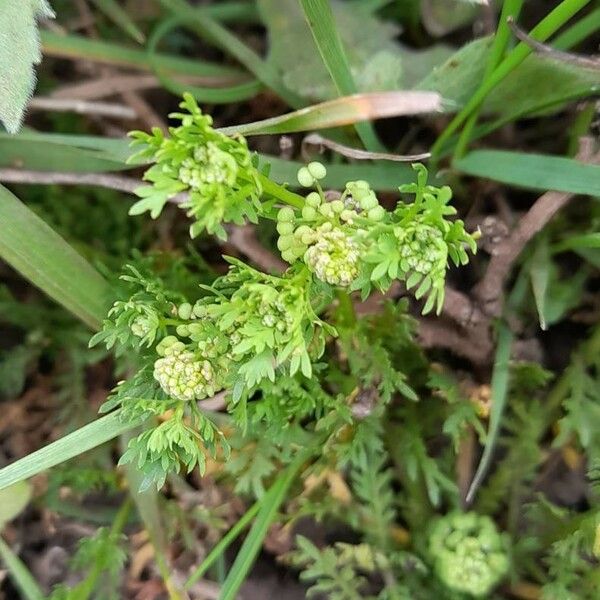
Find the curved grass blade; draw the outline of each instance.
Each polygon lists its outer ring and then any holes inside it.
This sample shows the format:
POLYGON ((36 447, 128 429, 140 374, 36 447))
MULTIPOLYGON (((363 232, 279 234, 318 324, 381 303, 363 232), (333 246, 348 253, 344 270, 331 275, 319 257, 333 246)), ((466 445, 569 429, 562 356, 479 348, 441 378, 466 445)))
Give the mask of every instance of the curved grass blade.
POLYGON ((275 518, 278 510, 283 501, 290 486, 302 465, 313 453, 313 448, 303 450, 278 478, 260 501, 261 506, 251 530, 240 550, 224 582, 218 600, 235 600, 240 587, 247 576, 261 547, 269 527, 275 518))
POLYGON ((135 41, 139 43, 144 43, 145 37, 143 33, 125 10, 114 0, 93 0, 93 2, 101 12, 105 14, 116 25, 121 29, 135 41))
POLYGON ((166 72, 160 65, 158 60, 157 47, 161 39, 171 31, 185 22, 182 18, 176 16, 165 20, 156 27, 149 38, 147 50, 150 64, 154 73, 165 89, 177 95, 182 95, 186 92, 191 93, 198 102, 204 102, 213 104, 239 102, 253 97, 261 91, 263 87, 262 83, 255 79, 232 86, 226 87, 213 87, 192 85, 178 82, 168 76, 166 72))
POLYGON ((337 127, 375 119, 405 115, 427 114, 442 110, 442 98, 438 93, 417 91, 391 91, 354 94, 310 106, 290 113, 256 122, 222 128, 219 130, 228 135, 239 134, 246 135, 280 134, 337 127))
MULTIPOLYGON (((45 30, 41 32, 42 50, 45 55, 73 59, 85 59, 106 64, 117 65, 148 71, 152 68, 148 63, 146 50, 131 48, 110 42, 89 39, 83 36, 71 35, 62 35, 45 30)), ((171 73, 182 75, 204 77, 223 78, 226 82, 244 75, 239 69, 197 59, 187 59, 168 54, 158 54, 156 60, 160 67, 171 73)))
POLYGON ((0 470, 0 490, 13 484, 27 479, 50 468, 62 463, 100 445, 141 424, 142 420, 123 422, 120 418, 120 411, 115 411, 88 424, 58 440, 16 461, 0 470))
POLYGON ((7 188, 0 187, 0 257, 45 293, 83 321, 93 329, 99 329, 103 318, 106 313, 110 287, 100 274, 61 237, 41 219, 14 196, 7 188))
POLYGON ((0 557, 13 581, 25 600, 44 600, 44 595, 30 572, 25 565, 4 541, 0 536, 0 557))
POLYGON ((214 19, 205 13, 199 11, 184 0, 158 0, 160 4, 182 20, 186 27, 201 36, 210 40, 234 57, 250 71, 258 80, 271 89, 291 106, 297 108, 305 104, 304 100, 284 85, 276 69, 214 19))
MULTIPOLYGON (((332 10, 328 0, 299 0, 305 13, 308 24, 324 63, 340 95, 344 96, 355 94, 357 90, 343 46, 334 19, 332 10)), ((357 123, 355 127, 358 134, 364 144, 366 149, 372 152, 383 151, 384 149, 378 139, 373 126, 369 123, 357 123)))
POLYGON ((600 165, 586 164, 574 159, 544 155, 515 152, 490 150, 477 150, 458 160, 454 166, 463 173, 474 176, 490 179, 514 186, 543 191, 551 190, 600 197, 600 165))
POLYGON ((185 584, 185 588, 188 589, 194 585, 223 554, 225 551, 240 534, 243 530, 252 520, 258 512, 261 507, 261 501, 256 501, 226 534, 214 547, 199 566, 191 574, 185 584))
POLYGON ((467 504, 471 503, 488 470, 499 435, 501 422, 507 398, 509 377, 509 362, 513 338, 512 331, 502 322, 498 329, 498 341, 491 383, 491 394, 492 402, 490 416, 489 429, 483 454, 467 494, 466 499, 467 504))

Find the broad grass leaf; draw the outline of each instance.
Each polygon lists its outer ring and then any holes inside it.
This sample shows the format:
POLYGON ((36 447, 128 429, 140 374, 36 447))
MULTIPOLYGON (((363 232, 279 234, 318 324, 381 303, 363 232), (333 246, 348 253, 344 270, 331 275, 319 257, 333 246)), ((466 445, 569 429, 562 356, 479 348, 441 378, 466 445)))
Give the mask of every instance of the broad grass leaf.
MULTIPOLYGON (((517 116, 529 114, 556 112, 566 103, 574 99, 592 95, 600 90, 597 71, 577 65, 562 63, 545 56, 533 54, 503 80, 484 102, 483 112, 500 116, 517 116)), ((455 52, 441 67, 432 70, 415 88, 420 90, 437 91, 445 99, 450 110, 460 109, 472 96, 482 81, 491 43, 491 37, 484 37, 467 44, 455 52)))
POLYGON ((25 508, 31 499, 32 493, 32 487, 27 481, 20 481, 0 491, 0 531, 4 525, 19 515, 25 508))
POLYGON ((46 0, 3 1, 0 11, 0 119, 10 133, 16 133, 21 125, 25 108, 35 86, 35 75, 34 66, 41 61, 41 50, 37 21, 41 18, 51 18, 55 15, 46 0))
MULTIPOLYGON (((436 66, 442 64, 451 53, 451 49, 443 45, 435 45, 424 51, 409 50, 395 40, 399 30, 393 24, 384 22, 358 7, 336 0, 332 0, 331 5, 336 23, 352 73, 358 91, 366 92, 405 89, 412 87, 436 66)), ((307 98, 325 100, 338 95, 316 47, 299 2, 295 0, 258 0, 259 13, 269 32, 269 61, 276 65, 286 86, 307 98)))

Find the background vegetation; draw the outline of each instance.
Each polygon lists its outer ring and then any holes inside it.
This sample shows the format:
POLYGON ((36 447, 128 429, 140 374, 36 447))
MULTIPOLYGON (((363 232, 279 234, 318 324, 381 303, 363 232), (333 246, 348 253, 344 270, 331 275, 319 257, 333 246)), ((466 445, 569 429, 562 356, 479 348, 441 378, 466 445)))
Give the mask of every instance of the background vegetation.
MULTIPOLYGON (((600 295, 600 166, 598 122, 600 4, 595 0, 477 2, 468 0, 258 0, 213 2, 114 0, 0 2, 0 185, 0 597, 10 599, 210 598, 463 599, 476 597, 560 600, 600 598, 600 295), (165 334, 193 337, 193 319, 208 315, 218 324, 234 314, 245 324, 266 306, 243 286, 249 281, 283 288, 289 299, 282 314, 312 315, 305 359, 283 369, 285 351, 260 364, 258 335, 248 335, 247 359, 235 377, 185 404, 154 382, 151 365, 169 355, 165 334), (364 189, 363 223, 372 233, 394 225, 433 235, 414 250, 422 260, 438 227, 452 266, 426 278, 412 278, 383 236, 363 262, 371 265, 361 293, 343 294, 331 276, 319 285, 319 268, 303 257, 311 237, 295 256, 283 238, 322 218, 304 209, 337 201, 336 190, 358 201, 364 189), (173 116, 186 92, 185 109, 211 115, 214 123, 186 120, 169 135, 191 145, 211 142, 238 164, 224 186, 194 196, 169 169, 179 159, 158 134, 136 134, 143 153, 132 161, 127 132, 180 125, 173 116), (287 263, 316 281, 308 304, 298 305, 295 284, 279 276, 287 263), (139 192, 143 175, 151 187, 139 192), (317 196, 304 198, 315 183, 317 196)), ((223 328, 225 343, 239 330, 223 328)))

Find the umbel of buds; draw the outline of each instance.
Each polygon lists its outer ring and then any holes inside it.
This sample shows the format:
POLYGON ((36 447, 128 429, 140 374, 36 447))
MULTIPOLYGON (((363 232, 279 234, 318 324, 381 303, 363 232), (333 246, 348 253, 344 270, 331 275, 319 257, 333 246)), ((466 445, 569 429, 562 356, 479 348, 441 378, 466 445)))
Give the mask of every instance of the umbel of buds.
POLYGON ((487 597, 489 593, 507 573, 509 564, 505 538, 498 532, 494 523, 489 517, 470 512, 471 513, 452 513, 438 520, 431 532, 429 539, 429 551, 434 563, 435 572, 442 582, 451 589, 477 597, 487 597))
POLYGON ((169 128, 169 135, 165 136, 160 128, 154 128, 151 134, 139 131, 132 132, 133 146, 141 146, 141 150, 132 157, 131 162, 140 159, 153 161, 154 165, 147 170, 143 178, 151 184, 135 191, 142 199, 130 209, 130 214, 139 214, 149 211, 155 219, 169 200, 176 199, 181 207, 187 209, 187 214, 194 219, 189 231, 193 238, 205 230, 224 239, 226 235, 223 223, 231 222, 242 224, 246 218, 256 223, 261 206, 259 200, 262 190, 259 175, 253 163, 253 158, 243 137, 230 137, 214 129, 211 117, 202 113, 192 95, 185 94, 181 107, 186 113, 175 113, 169 116, 181 120, 181 126, 169 128))
POLYGON ((159 383, 162 389, 170 396, 175 399, 184 401, 199 400, 215 394, 214 373, 210 362, 199 355, 187 349, 185 345, 174 336, 167 336, 157 346, 156 351, 161 357, 154 363, 154 377, 159 383))
POLYGON ((394 211, 387 211, 381 206, 375 193, 366 181, 360 180, 348 182, 343 193, 330 199, 322 190, 320 182, 326 175, 326 168, 318 162, 312 162, 298 171, 298 181, 303 186, 317 188, 306 196, 305 204, 300 213, 289 207, 282 208, 278 215, 277 230, 279 234, 278 246, 284 260, 292 264, 301 260, 318 279, 333 286, 347 287, 351 290, 360 290, 366 298, 373 287, 386 292, 394 279, 404 281, 408 289, 415 288, 415 297, 428 296, 423 311, 428 312, 435 307, 439 313, 443 303, 445 277, 449 259, 457 265, 468 263, 467 248, 475 252, 475 238, 465 231, 463 222, 459 220, 450 221, 445 218, 456 213, 455 209, 448 205, 452 193, 447 186, 440 188, 427 185, 427 172, 423 165, 415 165, 418 183, 401 186, 400 191, 416 194, 413 204, 400 202, 394 211))

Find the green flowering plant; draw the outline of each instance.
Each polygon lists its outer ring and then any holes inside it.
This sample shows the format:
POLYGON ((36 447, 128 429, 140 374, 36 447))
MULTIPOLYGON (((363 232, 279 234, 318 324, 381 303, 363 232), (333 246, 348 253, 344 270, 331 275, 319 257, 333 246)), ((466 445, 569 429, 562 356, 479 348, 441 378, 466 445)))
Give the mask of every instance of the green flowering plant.
POLYGON ((485 597, 507 574, 509 567, 507 540, 505 536, 499 533, 491 517, 471 512, 469 513, 451 513, 441 518, 434 524, 429 537, 429 552, 432 558, 435 572, 441 581, 450 589, 469 594, 475 597, 485 597))
POLYGON ((157 218, 168 201, 178 199, 180 205, 194 220, 190 228, 192 238, 204 231, 225 239, 226 233, 222 223, 244 223, 246 218, 256 223, 261 206, 259 199, 262 189, 253 158, 243 137, 239 136, 232 138, 219 132, 212 127, 212 118, 202 113, 192 95, 186 93, 180 106, 186 113, 174 113, 169 116, 182 121, 180 126, 170 128, 167 137, 160 128, 154 128, 151 133, 132 131, 133 146, 140 148, 130 161, 150 161, 154 163, 146 172, 143 178, 151 184, 135 191, 141 199, 131 207, 130 214, 137 215, 149 211, 153 219, 157 218))
MULTIPOLYGON (((441 310, 448 263, 466 264, 469 250, 476 251, 475 236, 468 234, 450 203, 451 188, 428 186, 425 166, 416 164, 417 182, 400 188, 403 193, 414 194, 414 200, 386 210, 367 181, 348 181, 342 193, 325 192, 322 185, 328 173, 324 165, 315 161, 297 171, 299 185, 316 188, 303 198, 259 174, 243 137, 230 138, 212 128, 212 118, 203 114, 189 94, 180 106, 188 112, 171 115, 182 122, 165 136, 160 130, 133 133, 134 145, 143 147, 133 158, 153 161, 144 178, 152 184, 138 191, 142 199, 131 209, 133 214, 148 211, 156 218, 168 200, 178 200, 193 220, 190 231, 192 237, 203 231, 225 237, 225 224, 277 217, 278 248, 289 267, 281 275, 265 274, 233 258, 223 257, 231 264, 227 273, 206 284, 177 289, 150 273, 131 266, 122 279, 129 287, 127 294, 113 304, 102 330, 91 343, 104 343, 126 361, 133 376, 118 386, 103 408, 104 412, 119 407, 124 419, 156 418, 160 421, 131 441, 122 461, 135 463, 146 475, 143 486, 164 484, 168 473, 204 467, 207 456, 227 455, 229 443, 214 417, 202 409, 202 402, 220 392, 239 429, 269 427, 269 423, 295 430, 298 441, 317 431, 332 433, 350 425, 362 412, 350 410, 343 394, 312 391, 321 401, 307 403, 305 392, 315 372, 323 368, 328 342, 342 332, 337 345, 352 356, 350 367, 364 374, 364 385, 375 386, 387 403, 395 391, 414 401, 418 398, 383 347, 374 346, 379 363, 375 370, 358 364, 352 345, 365 342, 360 336, 361 327, 347 328, 347 322, 337 323, 328 309, 337 294, 341 309, 353 311, 348 293, 357 289, 365 299, 373 289, 386 290, 398 279, 419 298, 427 296, 423 311, 441 310), (294 394, 293 402, 276 390, 278 380, 289 382, 286 389, 294 394), (281 204, 277 214, 272 210, 274 202, 281 204), (301 407, 297 415, 289 406, 301 407)), ((275 442, 278 433, 268 429, 275 442)))
POLYGON ((394 280, 403 281, 408 289, 414 289, 416 299, 428 296, 422 312, 427 313, 434 309, 439 313, 443 307, 445 280, 449 260, 457 266, 468 263, 467 249, 476 252, 476 235, 468 234, 461 219, 451 221, 447 218, 456 214, 456 209, 448 204, 453 194, 448 186, 438 188, 427 184, 427 171, 423 165, 416 163, 417 183, 400 186, 400 192, 415 194, 413 203, 398 203, 394 211, 385 211, 368 182, 360 180, 347 182, 344 193, 329 201, 318 182, 326 176, 326 169, 321 163, 313 162, 299 170, 298 181, 306 187, 316 186, 317 190, 308 194, 300 216, 290 207, 282 208, 278 215, 278 245, 283 259, 291 263, 302 260, 318 279, 331 285, 360 291, 364 300, 374 288, 386 291, 394 280))

